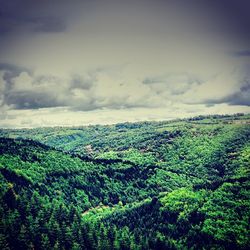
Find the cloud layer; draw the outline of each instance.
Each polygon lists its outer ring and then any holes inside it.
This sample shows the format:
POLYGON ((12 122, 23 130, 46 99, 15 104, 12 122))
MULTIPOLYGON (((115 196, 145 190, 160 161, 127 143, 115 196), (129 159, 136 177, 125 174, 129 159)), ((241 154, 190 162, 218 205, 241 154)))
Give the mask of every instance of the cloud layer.
POLYGON ((174 103, 211 105, 213 104, 226 103, 232 105, 250 105, 250 80, 248 67, 233 68, 228 72, 222 72, 207 79, 201 79, 194 75, 187 73, 167 73, 163 75, 150 76, 143 78, 137 78, 132 75, 128 66, 121 66, 119 70, 110 68, 97 69, 81 74, 73 74, 65 78, 49 75, 39 75, 29 70, 11 65, 1 64, 1 106, 8 107, 14 109, 34 109, 54 107, 66 107, 73 110, 86 111, 104 108, 113 109, 118 109, 142 107, 154 108, 165 107, 174 103))
POLYGON ((247 30, 250 26, 250 20, 246 1, 215 1, 223 4, 206 1, 199 3, 193 0, 181 1, 143 0, 129 1, 102 0, 82 1, 46 0, 42 1, 22 0, 0 1, 0 126, 33 126, 87 123, 109 123, 130 120, 164 119, 210 113, 250 112, 250 73, 249 39, 247 30))

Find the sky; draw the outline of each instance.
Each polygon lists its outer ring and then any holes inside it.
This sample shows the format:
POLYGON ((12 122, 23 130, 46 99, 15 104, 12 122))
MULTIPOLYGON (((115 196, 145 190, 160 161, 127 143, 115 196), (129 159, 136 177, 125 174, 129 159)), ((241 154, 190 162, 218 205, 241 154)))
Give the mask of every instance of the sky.
POLYGON ((111 124, 121 122, 133 122, 149 120, 164 120, 210 114, 231 114, 241 112, 250 113, 250 16, 248 12, 250 6, 249 0, 200 0, 189 0, 183 1, 173 0, 53 0, 0 0, 0 128, 12 128, 52 126, 73 126, 93 124, 111 124))

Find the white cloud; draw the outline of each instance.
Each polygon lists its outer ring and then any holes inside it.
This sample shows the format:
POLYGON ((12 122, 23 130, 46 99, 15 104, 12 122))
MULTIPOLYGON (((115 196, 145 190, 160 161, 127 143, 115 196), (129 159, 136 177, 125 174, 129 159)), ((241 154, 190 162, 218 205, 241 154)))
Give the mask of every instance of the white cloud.
POLYGON ((18 125, 27 124, 23 119, 23 112, 26 112, 26 116, 30 116, 31 126, 40 126, 39 124, 53 125, 53 116, 55 124, 71 124, 82 122, 85 124, 92 123, 119 122, 125 119, 133 120, 162 119, 180 116, 207 113, 211 112, 225 113, 234 111, 240 112, 249 110, 247 99, 249 95, 249 88, 246 71, 241 71, 242 67, 231 68, 218 74, 210 79, 203 79, 193 74, 176 72, 146 77, 142 74, 139 76, 133 73, 133 69, 130 64, 121 66, 103 68, 89 71, 81 74, 70 76, 66 78, 58 77, 51 75, 39 75, 35 72, 32 74, 25 72, 21 72, 20 74, 8 79, 14 85, 5 90, 8 83, 4 78, 3 72, 1 87, 3 89, 1 110, 5 113, 6 120, 1 122, 1 127, 9 120, 7 115, 15 113, 17 117, 16 121, 18 125), (108 114, 111 120, 104 118, 102 114, 108 114), (226 104, 237 104, 237 107, 230 107, 226 104), (59 108, 57 113, 53 112, 59 107, 64 107, 64 109, 59 108), (87 118, 85 119, 79 118, 79 114, 87 118), (63 119, 58 118, 63 114, 63 119), (47 110, 44 114, 42 110, 47 110), (216 105, 220 103, 225 105, 216 105), (214 104, 213 108, 209 107, 214 104))
POLYGON ((250 87, 249 64, 239 64, 232 67, 228 69, 223 72, 218 73, 217 75, 197 86, 194 86, 187 91, 182 97, 185 103, 210 103, 212 104, 226 102, 230 103, 234 95, 242 92, 242 87, 246 87, 244 94, 248 93, 249 95, 250 90, 249 85, 250 87))
POLYGON ((14 84, 13 88, 11 89, 14 91, 32 91, 32 90, 34 86, 32 84, 33 78, 26 72, 22 72, 20 75, 12 79, 12 81, 14 84))

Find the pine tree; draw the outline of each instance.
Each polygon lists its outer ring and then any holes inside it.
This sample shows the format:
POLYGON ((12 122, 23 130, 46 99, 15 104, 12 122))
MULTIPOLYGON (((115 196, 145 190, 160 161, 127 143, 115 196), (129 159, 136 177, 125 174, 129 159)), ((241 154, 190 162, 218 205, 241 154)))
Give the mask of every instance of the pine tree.
POLYGON ((70 227, 66 227, 65 234, 65 247, 66 249, 70 249, 72 245, 73 240, 72 233, 72 229, 70 227))
POLYGON ((81 250, 82 249, 80 245, 81 244, 79 244, 75 242, 74 241, 72 248, 72 250, 81 250))
POLYGON ((2 234, 0 234, 0 249, 3 250, 9 250, 10 249, 9 246, 6 235, 2 234))
POLYGON ((119 250, 120 248, 120 246, 119 235, 116 227, 114 227, 114 234, 113 249, 115 250, 119 250))
POLYGON ((8 188, 6 192, 3 197, 4 202, 5 201, 9 208, 14 209, 16 207, 17 199, 17 195, 14 190, 14 187, 12 183, 8 183, 8 188))
POLYGON ((60 250, 60 245, 58 241, 56 241, 52 249, 55 250, 60 250))
POLYGON ((99 229, 99 233, 97 239, 98 237, 98 248, 100 249, 107 250, 105 249, 110 249, 111 245, 109 240, 108 237, 107 228, 103 225, 105 224, 101 223, 99 229))
POLYGON ((76 216, 74 216, 72 226, 71 225, 72 231, 72 239, 73 241, 77 241, 78 243, 80 236, 79 238, 80 230, 80 224, 79 224, 76 216))
POLYGON ((136 246, 135 237, 133 236, 131 236, 129 242, 130 240, 130 248, 131 250, 135 250, 139 249, 137 245, 136 246))
POLYGON ((20 249, 27 249, 29 244, 29 239, 27 229, 25 225, 22 225, 18 236, 18 240, 20 245, 20 249))
POLYGON ((95 228, 99 228, 97 227, 96 227, 92 224, 88 224, 87 239, 87 248, 90 249, 94 249, 96 248, 95 233, 95 228))
POLYGON ((113 243, 113 248, 114 250, 118 250, 121 249, 120 246, 120 242, 117 237, 116 237, 113 243))
POLYGON ((42 249, 50 249, 51 247, 48 235, 44 234, 42 234, 41 237, 41 245, 42 249))

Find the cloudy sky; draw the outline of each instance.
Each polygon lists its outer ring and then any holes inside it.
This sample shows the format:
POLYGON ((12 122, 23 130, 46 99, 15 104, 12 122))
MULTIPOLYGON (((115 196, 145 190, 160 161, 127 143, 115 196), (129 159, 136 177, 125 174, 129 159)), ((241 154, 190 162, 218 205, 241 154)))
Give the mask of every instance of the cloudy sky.
POLYGON ((0 127, 30 127, 68 125, 105 124, 128 121, 161 120, 205 114, 220 114, 241 112, 250 113, 250 31, 249 0, 220 0, 216 1, 208 0, 201 1, 189 0, 184 1, 172 0, 67 0, 0 0, 0 127))

